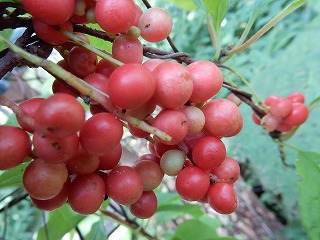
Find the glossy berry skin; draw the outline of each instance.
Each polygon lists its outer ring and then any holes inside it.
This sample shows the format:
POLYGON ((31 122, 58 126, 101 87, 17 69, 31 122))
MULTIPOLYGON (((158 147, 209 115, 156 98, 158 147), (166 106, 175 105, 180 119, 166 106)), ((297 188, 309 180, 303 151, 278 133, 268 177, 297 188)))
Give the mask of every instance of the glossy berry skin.
POLYGON ((84 151, 81 145, 75 155, 66 162, 67 167, 70 172, 78 175, 87 175, 92 173, 96 171, 98 167, 100 162, 99 157, 95 156, 93 156, 84 151))
POLYGON ((57 209, 63 205, 65 203, 66 203, 68 195, 68 187, 67 189, 68 182, 66 182, 63 187, 61 191, 55 197, 45 200, 41 200, 30 197, 30 199, 35 207, 43 211, 52 211, 57 209))
POLYGON ((215 168, 210 171, 210 173, 215 176, 213 176, 213 180, 216 182, 223 182, 231 184, 236 182, 238 179, 240 175, 240 167, 237 161, 232 158, 228 157, 226 157, 224 161, 219 165, 215 168))
POLYGON ((226 156, 226 149, 224 143, 218 138, 211 136, 206 136, 197 141, 194 146, 192 150, 192 156, 195 163, 198 167, 204 170, 208 170, 212 169, 216 167, 220 164, 222 163, 226 156))
POLYGON ((153 7, 155 8, 150 8, 145 11, 144 11, 139 20, 138 25, 141 31, 141 37, 147 41, 150 42, 158 42, 163 40, 167 38, 169 35, 172 29, 172 20, 170 15, 164 10, 160 8, 157 8, 153 7))
POLYGON ((112 48, 112 56, 116 59, 124 63, 135 63, 142 64, 143 56, 143 47, 141 42, 137 39, 131 36, 127 35, 121 35, 117 37, 116 37, 113 43, 112 48))
POLYGON ((155 77, 156 87, 153 99, 159 105, 163 108, 169 109, 173 109, 181 107, 188 101, 192 93, 193 89, 193 83, 191 75, 187 69, 183 65, 176 62, 164 62, 156 67, 153 72, 155 77))
POLYGON ((101 157, 99 157, 100 162, 99 163, 98 169, 101 170, 110 170, 114 168, 120 161, 122 154, 122 148, 121 143, 118 143, 114 150, 107 154, 101 157))
POLYGON ((155 89, 155 81, 151 72, 139 64, 132 63, 128 63, 117 68, 111 75, 109 79, 108 88, 110 99, 114 104, 121 108, 126 109, 134 109, 138 108, 151 99, 154 93, 155 89))
POLYGON ((193 91, 189 101, 196 103, 201 103, 206 101, 211 98, 219 92, 222 86, 223 82, 223 77, 222 73, 218 67, 213 63, 209 61, 205 60, 201 60, 192 63, 187 66, 188 71, 191 73, 193 81, 193 91))
POLYGON ((70 51, 67 57, 67 58, 70 68, 74 74, 80 77, 84 77, 91 73, 95 72, 98 63, 98 59, 96 54, 81 47, 77 46, 74 46, 70 51))
POLYGON ((210 179, 207 173, 203 170, 196 166, 188 166, 180 171, 176 179, 176 189, 178 194, 184 199, 190 201, 197 201, 204 197, 208 190, 210 185, 210 179))
POLYGON ((169 145, 174 145, 178 143, 183 140, 183 139, 187 134, 188 130, 188 126, 187 119, 185 115, 185 114, 178 110, 164 110, 158 114, 154 119, 152 123, 152 126, 157 128, 168 134, 168 135, 172 137, 173 138, 169 141, 170 140, 164 140, 157 137, 156 137, 159 142, 169 145))
MULTIPOLYGON (((26 100, 19 104, 19 107, 23 109, 27 115, 33 118, 35 115, 37 110, 40 105, 45 99, 43 98, 31 98, 27 100, 26 100)), ((18 116, 16 116, 19 124, 23 129, 31 133, 33 133, 34 129, 24 122, 22 118, 18 116)))
POLYGON ((106 180, 106 187, 108 196, 116 202, 123 205, 130 205, 138 201, 141 196, 143 192, 143 182, 140 175, 138 173, 134 168, 127 166, 117 166, 110 172, 106 180))
MULTIPOLYGON (((40 21, 36 19, 33 19, 33 27, 38 37, 45 42, 54 45, 59 45, 65 43, 68 39, 68 37, 67 37, 51 26, 40 21)), ((72 33, 73 31, 73 27, 71 22, 70 21, 66 21, 58 26, 60 28, 72 33)))
POLYGON ((80 103, 73 97, 68 94, 59 93, 52 96, 43 101, 38 108, 34 118, 35 120, 35 130, 40 133, 46 134, 53 137, 65 137, 73 134, 79 131, 84 123, 85 119, 85 113, 84 109, 80 103))
POLYGON ((278 100, 274 101, 270 104, 270 108, 269 113, 276 117, 278 117, 283 118, 287 116, 291 113, 293 108, 292 105, 292 101, 286 98, 279 98, 278 100))
POLYGON ((72 16, 75 6, 75 0, 45 0, 47 1, 39 0, 22 0, 22 3, 26 10, 32 15, 36 18, 45 23, 49 25, 57 25, 61 24, 65 22, 72 16))
POLYGON ((137 201, 128 207, 132 215, 136 217, 141 219, 145 219, 149 218, 155 214, 157 207, 158 204, 156 196, 154 192, 152 191, 145 191, 141 196, 138 201, 137 201))
POLYGON ((288 125, 295 126, 301 125, 303 123, 307 120, 309 113, 308 107, 302 103, 298 102, 294 102, 292 105, 292 110, 290 114, 286 117, 282 119, 282 122, 288 125))
POLYGON ((22 163, 31 151, 31 143, 30 138, 26 132, 22 129, 17 127, 11 126, 2 125, 0 128, 0 170, 7 170, 15 167, 22 163))
POLYGON ((100 27, 107 32, 115 34, 120 33, 127 31, 134 22, 136 14, 136 7, 134 1, 130 0, 98 0, 96 4, 95 10, 96 16, 96 20, 100 27))
POLYGON ((210 134, 217 137, 227 137, 235 135, 239 130, 239 124, 241 127, 243 120, 240 111, 237 105, 231 101, 226 99, 218 98, 209 102, 202 107, 202 110, 205 116, 205 121, 204 130, 210 134))
POLYGON ((37 199, 41 200, 45 200, 50 199, 54 197, 59 194, 68 178, 68 171, 66 165, 62 163, 58 164, 49 163, 42 160, 42 159, 38 158, 30 163, 25 170, 23 176, 23 185, 30 196, 37 199))
POLYGON ((163 154, 160 160, 160 166, 162 170, 166 175, 171 176, 177 176, 182 169, 183 169, 185 161, 186 161, 186 156, 184 152, 180 150, 176 150, 175 149, 167 151, 163 154))
POLYGON ((290 94, 287 97, 285 97, 293 102, 297 102, 304 103, 305 99, 304 95, 300 92, 294 92, 290 94))
POLYGON ((105 194, 105 183, 103 179, 98 175, 94 173, 87 175, 80 175, 75 178, 70 184, 68 190, 68 201, 72 209, 79 214, 86 215, 95 213, 100 207, 104 200, 105 194))
POLYGON ((48 136, 35 132, 32 139, 35 151, 36 151, 38 156, 47 162, 54 163, 63 163, 67 161, 75 155, 78 149, 79 145, 79 139, 77 134, 75 133, 62 138, 56 138, 48 136))
POLYGON ((80 132, 79 138, 81 145, 85 151, 92 155, 101 157, 113 151, 118 144, 119 144, 122 137, 123 132, 123 128, 121 122, 117 119, 110 113, 97 113, 87 120, 82 128, 80 132))
POLYGON ((159 164, 153 161, 147 160, 140 160, 133 165, 133 168, 138 172, 141 177, 143 181, 143 190, 146 191, 150 191, 158 187, 161 183, 164 176, 164 174, 159 165, 159 164))
POLYGON ((210 186, 208 191, 207 194, 208 202, 212 209, 221 214, 230 214, 234 212, 237 208, 238 204, 236 194, 232 185, 227 183, 214 183, 214 184, 210 186))

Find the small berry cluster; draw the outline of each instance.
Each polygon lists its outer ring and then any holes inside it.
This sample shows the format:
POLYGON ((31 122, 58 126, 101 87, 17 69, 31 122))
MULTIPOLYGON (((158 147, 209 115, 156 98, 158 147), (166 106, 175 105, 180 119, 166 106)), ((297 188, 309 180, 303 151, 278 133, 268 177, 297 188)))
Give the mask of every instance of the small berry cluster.
MULTIPOLYGON (((73 88, 61 79, 56 79, 52 87, 54 95, 47 98, 35 98, 27 100, 19 105, 22 114, 16 114, 21 128, 8 126, 0 126, 0 153, 0 170, 6 170, 19 165, 28 157, 32 159, 26 168, 23 177, 23 184, 35 206, 43 210, 52 211, 67 202, 75 212, 82 214, 90 214, 98 211, 106 196, 120 204, 128 206, 132 214, 139 218, 149 218, 156 212, 157 200, 154 191, 162 182, 164 175, 176 177, 176 190, 184 200, 209 203, 212 208, 221 214, 230 214, 237 209, 237 198, 233 185, 240 176, 239 164, 233 159, 226 156, 226 148, 221 138, 237 135, 242 128, 243 120, 237 104, 227 99, 213 98, 221 89, 223 82, 223 76, 219 68, 212 62, 205 60, 196 61, 186 66, 177 62, 152 59, 143 62, 141 43, 130 34, 130 26, 138 26, 144 39, 151 42, 160 41, 166 38, 171 30, 171 18, 162 10, 152 8, 142 13, 131 0, 34 1, 22 0, 23 5, 34 17, 33 22, 35 31, 40 38, 52 44, 59 44, 67 53, 64 60, 57 63, 63 68, 95 88, 92 92, 102 94, 110 109, 93 99, 91 95, 82 93, 80 88, 73 88), (51 25, 61 25, 69 21, 88 21, 91 7, 95 7, 95 20, 107 33, 118 34, 113 44, 112 55, 124 64, 116 66, 103 59, 99 61, 95 54, 83 48, 62 41, 49 42, 60 35, 51 25), (122 151, 121 141, 124 125, 136 138, 146 138, 149 142, 150 154, 143 155, 130 166, 120 165, 122 151), (82 97, 90 105, 91 117, 85 118, 86 111, 76 98, 82 97), (37 25, 38 21, 50 28, 46 30, 47 40, 43 37, 37 25), (136 121, 127 121, 124 119, 134 119, 151 126, 152 130, 141 127, 136 121), (156 129, 165 133, 171 138, 164 138, 152 131, 156 129), (26 131, 33 136, 31 141, 26 131)), ((85 35, 78 33, 78 37, 89 43, 85 35)))
POLYGON ((309 113, 308 107, 304 103, 304 95, 299 92, 294 92, 284 98, 274 95, 268 96, 265 100, 265 104, 268 108, 268 112, 265 116, 260 119, 255 113, 252 114, 252 118, 255 123, 263 126, 263 128, 269 132, 275 131, 276 130, 280 132, 290 132, 293 128, 303 124, 307 120, 309 113))

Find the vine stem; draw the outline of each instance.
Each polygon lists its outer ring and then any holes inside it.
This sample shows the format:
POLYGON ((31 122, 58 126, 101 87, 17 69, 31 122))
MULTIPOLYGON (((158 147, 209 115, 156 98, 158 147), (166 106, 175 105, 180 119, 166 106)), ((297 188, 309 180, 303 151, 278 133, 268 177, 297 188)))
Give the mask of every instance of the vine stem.
POLYGON ((72 40, 78 45, 92 52, 105 59, 109 62, 117 66, 120 66, 125 64, 111 56, 111 53, 107 53, 100 50, 94 47, 77 37, 71 33, 61 28, 56 28, 57 30, 67 37, 72 40))
POLYGON ((211 40, 213 48, 215 49, 214 59, 218 59, 218 58, 220 54, 220 44, 219 37, 217 33, 214 28, 214 27, 212 23, 212 18, 210 14, 207 14, 206 16, 206 20, 207 26, 211 40))
POLYGON ((128 228, 135 231, 139 233, 145 237, 150 240, 156 240, 159 239, 155 236, 153 236, 151 235, 142 228, 139 226, 132 224, 125 220, 121 218, 117 215, 114 213, 107 210, 100 209, 100 211, 102 214, 112 218, 114 220, 120 224, 127 227, 128 228))
POLYGON ((133 117, 126 115, 119 109, 111 103, 109 99, 107 94, 106 94, 77 77, 51 61, 34 55, 13 44, 0 35, 0 42, 2 42, 10 49, 32 63, 43 68, 47 71, 53 75, 58 77, 64 80, 73 87, 80 91, 84 95, 89 97, 102 105, 106 109, 111 112, 117 117, 133 125, 138 128, 155 135, 162 139, 166 141, 170 141, 172 139, 169 135, 162 131, 149 125, 143 121, 133 117))
MULTIPOLYGON (((244 43, 241 45, 231 50, 226 54, 228 60, 229 58, 229 57, 246 49, 247 48, 263 35, 279 22, 288 15, 295 10, 304 4, 305 1, 300 2, 302 3, 297 4, 294 6, 288 7, 284 9, 276 16, 267 23, 258 31, 250 38, 244 43)), ((225 58, 224 63, 226 60, 225 58)))
POLYGON ((228 70, 236 75, 250 90, 252 94, 258 102, 259 105, 263 103, 262 102, 258 95, 254 90, 248 81, 241 75, 236 71, 230 67, 223 65, 219 65, 219 66, 228 70))

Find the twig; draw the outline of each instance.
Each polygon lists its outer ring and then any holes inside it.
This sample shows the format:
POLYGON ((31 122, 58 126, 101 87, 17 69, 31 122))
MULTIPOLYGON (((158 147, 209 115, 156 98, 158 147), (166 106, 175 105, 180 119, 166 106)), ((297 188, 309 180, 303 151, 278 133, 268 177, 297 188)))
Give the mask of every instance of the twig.
POLYGON ((114 220, 120 224, 127 227, 128 228, 132 230, 137 232, 145 237, 150 240, 157 240, 157 237, 151 235, 142 228, 126 221, 121 218, 114 213, 107 210, 102 210, 101 208, 100 212, 105 215, 112 218, 114 220))
POLYGON ((85 240, 85 239, 80 230, 78 226, 76 226, 75 229, 77 233, 80 240, 85 240))

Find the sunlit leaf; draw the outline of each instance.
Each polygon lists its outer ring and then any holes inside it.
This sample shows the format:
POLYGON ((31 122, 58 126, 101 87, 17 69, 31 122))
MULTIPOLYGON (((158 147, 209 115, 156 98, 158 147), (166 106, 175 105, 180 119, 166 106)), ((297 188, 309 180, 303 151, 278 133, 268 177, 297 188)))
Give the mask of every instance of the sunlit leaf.
POLYGON ((187 11, 196 10, 198 7, 194 2, 193 0, 166 0, 166 1, 174 4, 180 8, 187 11))

